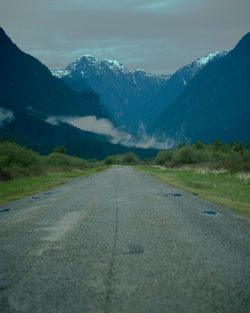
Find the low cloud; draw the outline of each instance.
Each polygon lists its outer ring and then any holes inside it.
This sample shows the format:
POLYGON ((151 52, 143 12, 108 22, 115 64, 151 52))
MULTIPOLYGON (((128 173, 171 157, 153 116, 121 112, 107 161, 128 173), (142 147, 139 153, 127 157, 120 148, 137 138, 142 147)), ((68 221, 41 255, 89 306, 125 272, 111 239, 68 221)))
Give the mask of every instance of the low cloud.
POLYGON ((3 127, 5 122, 9 123, 13 121, 14 119, 14 114, 10 111, 0 107, 0 127, 3 127))
POLYGON ((55 125, 59 125, 60 122, 67 123, 82 130, 92 132, 97 134, 102 135, 108 136, 108 140, 112 143, 119 144, 130 147, 147 148, 164 149, 168 149, 172 147, 176 144, 174 140, 169 138, 164 135, 148 135, 142 123, 139 128, 138 133, 134 135, 121 128, 117 127, 110 121, 104 118, 98 119, 94 116, 76 117, 51 116, 46 119, 46 122, 55 125))

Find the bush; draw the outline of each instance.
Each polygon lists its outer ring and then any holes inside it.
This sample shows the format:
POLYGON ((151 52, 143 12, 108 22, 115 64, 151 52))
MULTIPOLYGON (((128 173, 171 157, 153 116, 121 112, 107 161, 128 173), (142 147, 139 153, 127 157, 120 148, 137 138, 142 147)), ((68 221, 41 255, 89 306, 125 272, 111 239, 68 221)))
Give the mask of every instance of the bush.
POLYGON ((157 157, 156 155, 155 163, 159 165, 171 166, 173 156, 174 152, 173 150, 165 150, 167 151, 162 151, 158 152, 157 157))
POLYGON ((248 151, 240 158, 236 159, 232 159, 229 161, 225 163, 225 167, 232 173, 240 172, 244 171, 245 172, 250 172, 250 151, 248 151))
POLYGON ((33 168, 41 166, 41 159, 39 154, 18 144, 14 142, 4 142, 0 143, 0 167, 22 167, 33 168))
POLYGON ((111 155, 107 157, 106 157, 105 161, 104 161, 107 166, 114 165, 122 164, 122 157, 119 155, 111 155))
POLYGON ((54 148, 52 153, 58 153, 67 154, 68 151, 67 150, 65 147, 66 146, 60 146, 55 148, 54 148))
POLYGON ((130 151, 130 152, 125 153, 122 158, 123 163, 128 164, 134 165, 139 163, 140 161, 138 157, 135 153, 130 151))
POLYGON ((51 153, 49 156, 45 157, 44 158, 44 162, 45 166, 54 167, 61 167, 66 168, 68 167, 82 169, 89 167, 91 167, 90 166, 89 162, 84 159, 76 157, 74 157, 61 153, 51 153))
POLYGON ((177 148, 173 150, 160 151, 157 155, 155 159, 154 163, 159 165, 163 165, 167 167, 180 167, 181 165, 192 164, 202 164, 206 166, 206 167, 220 169, 218 168, 228 169, 232 172, 246 171, 250 171, 250 143, 246 145, 246 150, 240 141, 232 141, 230 145, 223 144, 217 139, 213 144, 209 145, 204 145, 201 141, 197 141, 194 145, 179 144, 177 148))
POLYGON ((199 140, 198 140, 195 145, 196 150, 197 149, 204 150, 205 148, 204 144, 199 140))
POLYGON ((212 149, 217 151, 220 150, 221 150, 222 146, 222 144, 217 138, 216 141, 211 145, 212 149))
POLYGON ((5 181, 16 178, 41 175, 42 171, 42 163, 41 158, 39 154, 16 143, 11 141, 6 142, 0 142, 0 180, 5 181))
POLYGON ((173 165, 190 164, 192 164, 206 162, 209 160, 209 154, 206 152, 202 150, 198 150, 190 146, 186 146, 182 148, 175 151, 175 152, 173 155, 173 165))

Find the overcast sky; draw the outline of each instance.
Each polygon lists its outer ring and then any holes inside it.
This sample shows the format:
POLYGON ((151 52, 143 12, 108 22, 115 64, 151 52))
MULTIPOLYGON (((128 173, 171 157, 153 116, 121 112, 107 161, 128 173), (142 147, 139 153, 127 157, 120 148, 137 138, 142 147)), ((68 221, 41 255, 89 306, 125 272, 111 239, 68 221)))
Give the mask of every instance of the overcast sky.
POLYGON ((74 60, 86 54, 90 54, 98 58, 106 58, 118 60, 129 69, 143 68, 147 71, 157 73, 169 73, 214 50, 230 50, 250 29, 250 0, 41 0, 0 0, 0 17, 1 25, 14 42, 24 51, 36 57, 50 68, 64 67, 74 60))

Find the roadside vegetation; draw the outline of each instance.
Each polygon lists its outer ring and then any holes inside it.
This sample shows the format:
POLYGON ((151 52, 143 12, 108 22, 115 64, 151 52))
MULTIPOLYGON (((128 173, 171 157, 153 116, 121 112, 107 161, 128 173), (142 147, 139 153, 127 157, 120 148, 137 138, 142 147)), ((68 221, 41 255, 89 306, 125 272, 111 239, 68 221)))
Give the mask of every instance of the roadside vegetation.
POLYGON ((93 160, 87 160, 73 156, 67 155, 67 151, 65 147, 56 147, 49 156, 42 156, 32 150, 18 144, 12 141, 5 141, 1 140, 0 145, 0 204, 2 204, 12 200, 18 199, 31 194, 43 191, 64 183, 74 177, 89 175, 107 168, 103 161, 93 160))
POLYGON ((118 155, 109 155, 104 161, 92 160, 87 160, 74 156, 68 155, 65 146, 57 147, 48 156, 42 156, 37 153, 10 140, 6 141, 0 140, 0 204, 34 193, 46 190, 57 185, 64 183, 73 177, 88 175, 115 165, 132 165, 137 169, 145 171, 166 182, 194 193, 203 198, 217 202, 238 212, 250 217, 250 141, 245 147, 240 141, 232 141, 230 145, 221 144, 217 139, 213 144, 206 145, 199 141, 193 145, 182 143, 175 149, 171 149, 164 151, 159 151, 154 159, 147 159, 141 160, 133 151, 118 155))
POLYGON ((159 167, 142 165, 135 167, 138 169, 148 173, 157 178, 174 186, 188 191, 204 199, 213 201, 232 209, 241 214, 250 217, 250 173, 234 173, 219 171, 215 171, 200 169, 192 170, 170 169, 166 169, 159 167))
POLYGON ((189 169, 194 168, 205 168, 213 170, 216 169, 222 169, 228 171, 232 173, 243 172, 250 172, 250 141, 245 148, 240 141, 232 141, 230 145, 223 145, 220 141, 216 140, 213 144, 205 145, 199 141, 193 145, 187 145, 184 143, 179 144, 177 149, 162 151, 158 153, 154 161, 154 164, 162 166, 169 168, 179 168, 188 167, 189 169))
POLYGON ((105 163, 107 166, 114 165, 137 165, 141 163, 142 162, 139 158, 135 153, 130 151, 120 155, 113 155, 109 156, 105 159, 105 163))
POLYGON ((177 149, 168 150, 159 152, 154 160, 150 163, 140 165, 136 167, 168 183, 191 192, 202 198, 216 202, 226 207, 231 208, 237 212, 246 216, 250 217, 250 142, 244 147, 242 143, 238 141, 232 141, 230 145, 224 145, 217 140, 212 145, 205 145, 199 141, 193 145, 180 144, 177 149))

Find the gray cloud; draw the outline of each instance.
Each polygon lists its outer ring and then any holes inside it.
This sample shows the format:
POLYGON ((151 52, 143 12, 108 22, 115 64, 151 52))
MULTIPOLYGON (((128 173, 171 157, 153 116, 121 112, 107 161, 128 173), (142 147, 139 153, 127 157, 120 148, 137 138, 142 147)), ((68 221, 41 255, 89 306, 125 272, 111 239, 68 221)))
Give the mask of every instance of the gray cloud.
POLYGON ((149 71, 165 73, 172 72, 178 68, 211 51, 220 49, 225 50, 231 49, 242 36, 250 30, 250 11, 249 0, 125 0, 121 1, 111 0, 46 0, 42 1, 34 0, 2 0, 0 14, 2 25, 10 36, 22 49, 38 58, 50 68, 62 67, 85 54, 91 54, 95 57, 117 59, 131 70, 139 67, 149 71))
POLYGON ((14 119, 14 114, 10 111, 0 107, 0 127, 3 127, 5 122, 9 123, 13 121, 14 119))
POLYGON ((142 124, 139 130, 137 136, 135 136, 124 130, 113 125, 109 120, 102 118, 98 119, 94 116, 75 117, 63 116, 51 116, 46 119, 46 122, 55 125, 59 125, 59 122, 67 123, 76 127, 82 130, 92 132, 97 134, 104 135, 108 136, 110 142, 117 144, 121 144, 130 147, 134 146, 140 148, 147 148, 168 149, 174 146, 176 143, 174 140, 165 136, 157 134, 157 136, 147 134, 142 124))

